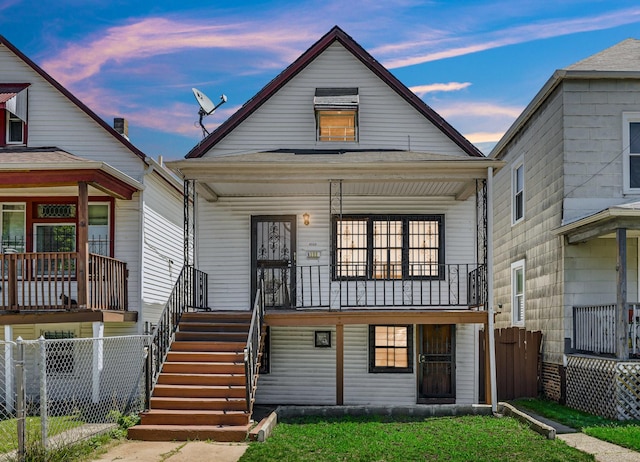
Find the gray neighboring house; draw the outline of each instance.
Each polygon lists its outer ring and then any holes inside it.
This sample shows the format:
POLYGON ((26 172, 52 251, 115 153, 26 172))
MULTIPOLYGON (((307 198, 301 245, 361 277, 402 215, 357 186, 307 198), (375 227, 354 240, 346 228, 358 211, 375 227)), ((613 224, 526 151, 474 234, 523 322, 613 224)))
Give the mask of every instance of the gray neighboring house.
POLYGON ((495 175, 494 204, 495 281, 496 327, 518 326, 543 332, 541 383, 545 396, 580 409, 619 419, 640 418, 640 372, 638 326, 640 288, 640 40, 628 39, 610 48, 554 73, 495 147, 489 157, 506 161, 508 165, 495 175))

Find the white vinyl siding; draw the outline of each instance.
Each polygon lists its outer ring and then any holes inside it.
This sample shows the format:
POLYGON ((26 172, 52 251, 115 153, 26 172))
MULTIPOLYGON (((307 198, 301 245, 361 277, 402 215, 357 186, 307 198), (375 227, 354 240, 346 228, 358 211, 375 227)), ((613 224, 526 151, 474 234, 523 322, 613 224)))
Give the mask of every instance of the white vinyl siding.
MULTIPOLYGON (((330 264, 329 217, 326 197, 306 198, 222 198, 213 204, 200 199, 198 214, 198 242, 199 268, 209 274, 209 304, 220 309, 231 310, 248 310, 252 297, 250 293, 251 258, 250 245, 251 241, 250 224, 252 215, 279 215, 294 214, 298 217, 297 230, 297 266, 326 265, 330 264), (310 226, 303 226, 302 214, 306 212, 310 213, 310 226), (319 259, 307 258, 307 251, 319 251, 319 259)), ((369 214, 393 212, 399 214, 431 213, 444 215, 445 243, 445 264, 465 264, 475 262, 475 235, 469 231, 476 229, 475 216, 475 197, 463 202, 444 198, 379 197, 344 197, 343 214, 369 214)))
POLYGON ((5 47, 0 44, 0 69, 2 69, 2 81, 6 83, 13 82, 27 82, 31 83, 28 89, 28 146, 55 146, 81 157, 98 161, 105 161, 115 168, 138 180, 142 178, 143 164, 140 158, 130 151, 97 123, 12 53, 5 47))
POLYGON ((256 400, 258 404, 336 405, 336 365, 335 326, 319 326, 317 327, 272 327, 270 331, 271 344, 270 373, 259 377, 256 400), (333 341, 331 348, 315 348, 315 330, 331 331, 333 341))
POLYGON ((145 188, 143 195, 143 235, 142 239, 143 257, 142 293, 144 320, 156 323, 163 310, 175 282, 183 266, 183 201, 178 192, 172 188, 156 175, 145 175, 145 188))
MULTIPOLYGON (((141 230, 140 215, 140 193, 136 193, 131 201, 115 200, 115 226, 116 226, 114 243, 115 245, 114 258, 126 262, 128 271, 128 297, 129 311, 136 311, 140 312, 140 263, 141 259, 140 254, 140 236, 141 230)), ((139 318, 139 322, 144 321, 139 318)))
POLYGON ((456 144, 432 124, 339 44, 334 43, 214 147, 206 156, 265 151, 284 148, 297 149, 397 149, 466 156, 456 144), (316 124, 314 108, 315 89, 320 87, 359 88, 358 124, 358 140, 354 142, 316 142, 316 124))
POLYGON ((478 347, 478 333, 481 326, 472 324, 459 324, 455 326, 456 341, 455 348, 456 400, 456 404, 473 404, 479 402, 479 372, 478 367, 480 359, 478 347))

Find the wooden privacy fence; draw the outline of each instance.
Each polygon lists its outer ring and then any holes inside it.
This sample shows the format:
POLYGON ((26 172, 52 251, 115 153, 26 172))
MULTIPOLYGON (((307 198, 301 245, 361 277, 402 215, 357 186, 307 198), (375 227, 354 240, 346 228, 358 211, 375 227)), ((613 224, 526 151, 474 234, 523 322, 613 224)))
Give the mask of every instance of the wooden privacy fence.
MULTIPOLYGON (((540 351, 542 339, 542 333, 538 331, 534 332, 515 327, 494 330, 495 342, 497 396, 499 401, 503 401, 529 397, 537 397, 539 393, 540 377, 540 351)), ((485 369, 484 361, 486 348, 484 331, 480 334, 480 363, 481 385, 480 396, 484 396, 484 379, 485 369)))

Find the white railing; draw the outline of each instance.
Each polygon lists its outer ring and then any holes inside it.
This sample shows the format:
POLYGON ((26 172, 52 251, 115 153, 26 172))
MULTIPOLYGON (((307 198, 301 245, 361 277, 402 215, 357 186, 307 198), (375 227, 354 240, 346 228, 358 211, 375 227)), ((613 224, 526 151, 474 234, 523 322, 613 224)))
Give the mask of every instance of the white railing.
MULTIPOLYGON (((574 349, 580 352, 601 355, 616 355, 616 304, 606 304, 604 305, 580 306, 573 306, 573 329, 574 349)), ((629 327, 628 339, 629 343, 629 354, 635 356, 640 355, 640 304, 634 303, 628 305, 629 327)))

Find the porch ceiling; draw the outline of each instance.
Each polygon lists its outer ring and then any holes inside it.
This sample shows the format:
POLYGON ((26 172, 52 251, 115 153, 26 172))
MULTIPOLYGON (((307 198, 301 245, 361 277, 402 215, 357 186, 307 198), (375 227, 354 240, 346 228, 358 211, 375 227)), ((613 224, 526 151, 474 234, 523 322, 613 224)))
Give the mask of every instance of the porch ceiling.
POLYGON ((210 200, 227 196, 299 196, 326 195, 328 191, 328 182, 338 180, 343 180, 343 195, 431 196, 449 196, 463 200, 475 193, 475 179, 486 179, 488 167, 501 168, 503 162, 485 158, 455 157, 424 153, 390 151, 392 152, 344 152, 329 154, 298 154, 291 152, 270 152, 183 160, 166 163, 169 167, 188 180, 194 180, 207 187, 210 200))
POLYGON ((569 244, 574 244, 587 241, 598 238, 615 238, 616 229, 627 229, 627 237, 640 237, 640 202, 633 203, 610 207, 594 214, 567 224, 555 230, 555 233, 559 235, 565 235, 569 244))

